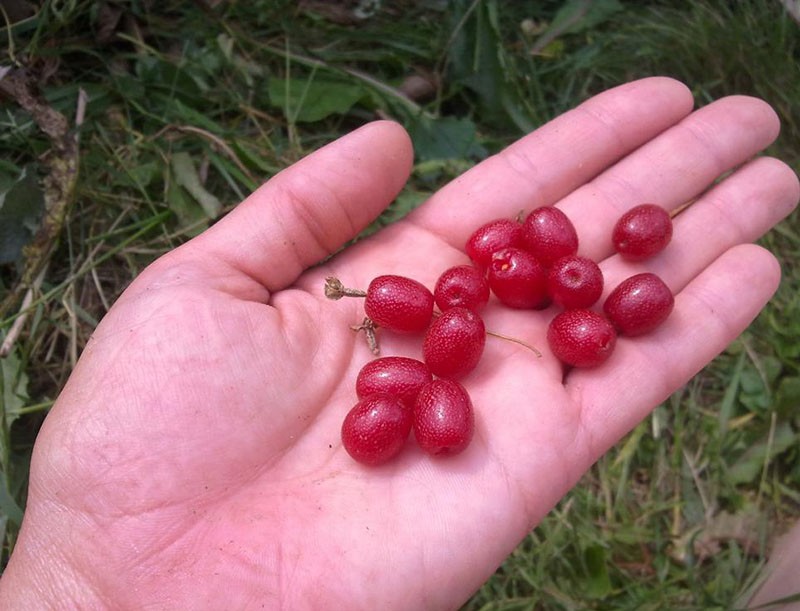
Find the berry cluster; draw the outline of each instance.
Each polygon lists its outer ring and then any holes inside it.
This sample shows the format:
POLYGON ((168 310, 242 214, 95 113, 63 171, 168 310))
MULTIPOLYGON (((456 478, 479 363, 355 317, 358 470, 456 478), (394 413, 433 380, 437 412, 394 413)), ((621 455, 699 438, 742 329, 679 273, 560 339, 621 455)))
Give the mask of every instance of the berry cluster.
MULTIPOLYGON (((325 289, 328 298, 363 297, 366 317, 355 329, 364 330, 373 353, 380 354, 375 332, 377 327, 401 334, 424 334, 421 360, 397 356, 379 357, 367 363, 359 373, 355 384, 358 402, 345 417, 341 431, 344 448, 357 462, 373 465, 384 463, 399 453, 413 430, 418 445, 431 455, 456 454, 468 447, 474 432, 473 407, 469 396, 458 380, 476 368, 484 350, 487 332, 480 314, 492 294, 504 306, 516 309, 543 309, 555 304, 561 311, 548 323, 547 340, 552 353, 564 364, 574 367, 595 367, 609 359, 619 335, 638 336, 653 330, 669 316, 675 302, 671 291, 655 273, 640 273, 626 279, 611 292, 602 304, 602 313, 593 308, 603 294, 603 275, 596 262, 578 255, 578 234, 568 217, 557 208, 543 206, 522 220, 496 219, 476 229, 464 247, 472 265, 453 266, 440 275, 433 292, 414 279, 393 275, 376 276, 365 291, 345 287, 337 278, 327 278, 325 289)), ((672 223, 668 212, 656 205, 643 203, 624 214, 613 228, 612 239, 616 252, 628 260, 641 261, 663 250, 672 238, 672 223)))

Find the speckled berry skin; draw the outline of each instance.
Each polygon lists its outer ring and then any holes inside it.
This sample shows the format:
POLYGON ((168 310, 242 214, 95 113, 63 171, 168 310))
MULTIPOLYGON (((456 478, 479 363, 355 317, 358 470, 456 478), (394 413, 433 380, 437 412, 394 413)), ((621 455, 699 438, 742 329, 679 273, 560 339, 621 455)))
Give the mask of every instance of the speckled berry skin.
POLYGON ((558 259, 549 270, 547 280, 547 291, 554 303, 565 309, 573 309, 588 308, 598 301, 602 294, 603 288, 603 275, 598 265, 593 261, 584 257, 574 255, 558 259))
POLYGON ((375 325, 400 333, 420 333, 428 327, 433 313, 434 299, 430 290, 418 281, 403 276, 391 275, 382 275, 373 279, 368 287, 364 307, 365 312, 375 325))
POLYGON ((474 412, 471 400, 466 390, 459 383, 452 380, 441 379, 433 381, 422 388, 416 400, 413 415, 413 429, 416 440, 421 449, 431 455, 437 456, 458 454, 466 449, 474 436, 474 412))
POLYGON ((491 290, 502 304, 515 309, 530 309, 540 307, 547 299, 546 270, 532 254, 519 248, 506 248, 494 253, 488 272, 488 279, 491 290))
POLYGON ((490 295, 489 283, 484 273, 475 267, 468 265, 460 265, 445 270, 438 279, 434 291, 434 297, 437 307, 442 311, 455 307, 465 307, 476 312, 481 311, 487 303, 490 295))
POLYGON ((603 305, 603 311, 621 335, 636 336, 646 334, 659 326, 668 318, 674 307, 674 297, 669 288, 660 277, 652 273, 641 273, 630 277, 623 281, 609 294, 603 305))
POLYGON ((560 209, 549 206, 534 209, 524 221, 524 229, 525 249, 532 253, 543 266, 548 267, 557 260, 563 257, 576 254, 578 249, 578 237, 574 226, 568 217, 560 209))
POLYGON ((466 308, 456 307, 443 312, 431 325, 425 335, 423 343, 423 357, 431 372, 436 376, 443 378, 460 378, 471 372, 477 365, 484 351, 486 336, 485 326, 481 316, 466 308))
POLYGON ((494 252, 509 247, 520 248, 524 246, 524 233, 522 224, 514 220, 504 218, 491 221, 481 226, 471 235, 466 244, 465 249, 466 254, 478 268, 485 270, 490 265, 494 252))
POLYGON ((408 409, 412 409, 417 396, 421 388, 434 378, 426 364, 416 359, 399 356, 386 356, 369 361, 359 372, 356 379, 356 392, 359 399, 380 393, 386 393, 398 397, 408 409))
POLYGON ((554 355, 565 364, 581 368, 595 367, 605 362, 611 355, 616 344, 616 332, 612 324, 603 316, 591 310, 579 309, 561 311, 549 324, 547 334, 548 344, 554 355))
POLYGON ((633 261, 640 261, 648 258, 662 251, 671 240, 673 231, 672 222, 668 212, 656 204, 642 204, 631 209, 618 220, 612 231, 612 240, 615 250, 625 259, 633 261))
POLYGON ((401 451, 409 435, 413 421, 413 414, 397 397, 384 393, 369 396, 360 400, 345 417, 341 431, 342 444, 350 456, 358 462, 367 465, 378 465, 387 462, 401 451))

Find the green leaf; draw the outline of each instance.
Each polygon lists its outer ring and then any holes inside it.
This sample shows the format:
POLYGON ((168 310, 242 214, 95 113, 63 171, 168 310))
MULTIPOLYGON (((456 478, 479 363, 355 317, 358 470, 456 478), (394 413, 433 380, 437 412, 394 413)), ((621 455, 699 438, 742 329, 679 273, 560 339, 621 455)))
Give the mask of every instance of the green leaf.
POLYGON ((604 548, 598 545, 594 545, 587 547, 584 551, 584 557, 588 571, 588 579, 586 591, 587 596, 594 599, 598 599, 603 598, 611 592, 612 587, 607 568, 605 553, 604 548))
POLYGON ((178 152, 173 155, 171 161, 172 170, 177 184, 183 187, 194 199, 201 207, 205 214, 210 219, 215 219, 221 211, 222 205, 218 198, 206 190, 203 186, 191 157, 188 153, 182 152, 178 152))
POLYGON ((113 174, 112 182, 115 186, 130 187, 134 187, 138 189, 143 189, 150 185, 153 181, 162 176, 162 164, 155 161, 133 163, 121 169, 113 174))
POLYGON ((364 90, 358 85, 350 82, 336 81, 312 75, 307 79, 270 79, 268 86, 268 95, 272 104, 282 109, 283 113, 290 122, 316 122, 335 114, 346 114, 365 94, 364 90))
POLYGON ((768 435, 747 450, 726 472, 726 479, 734 485, 749 483, 755 481, 763 471, 765 463, 771 460, 795 444, 800 436, 794 432, 790 424, 786 422, 778 425, 771 440, 768 435))
POLYGON ((548 30, 555 30, 561 33, 575 33, 591 29, 607 21, 615 14, 624 9, 623 5, 617 0, 569 0, 564 3, 555 16, 548 30))
POLYGON ((191 237, 200 233, 206 228, 207 224, 202 221, 207 221, 207 217, 201 207, 199 206, 189 198, 185 190, 172 180, 168 186, 166 196, 167 203, 170 210, 174 213, 182 227, 186 228, 185 233, 191 237))
POLYGON ((775 394, 775 409, 781 415, 789 417, 793 414, 800 413, 800 383, 800 377, 794 376, 782 379, 775 394))
POLYGON ((28 377, 16 352, 12 352, 0 360, 0 368, 2 372, 2 397, 6 428, 7 430, 20 415, 20 411, 25 405, 29 398, 28 393, 28 377))
POLYGON ((453 17, 454 25, 459 28, 448 53, 450 76, 452 80, 462 84, 478 94, 483 107, 493 114, 497 114, 502 107, 505 87, 505 68, 502 51, 502 37, 498 24, 496 3, 492 1, 481 1, 473 8, 474 3, 466 0, 459 0, 454 3, 453 17))
MULTIPOLYGON (((22 521, 23 513, 22 509, 10 493, 7 479, 4 472, 0 471, 0 518, 5 517, 15 525, 19 527, 22 521)), ((2 518, 2 531, 5 531, 6 524, 6 520, 2 518)))
POLYGON ((488 152, 477 142, 476 127, 474 123, 468 119, 461 119, 454 117, 446 117, 439 119, 420 117, 409 126, 409 131, 417 158, 421 161, 451 159, 484 158, 488 152))
POLYGON ((35 233, 44 207, 43 193, 33 171, 29 168, 25 168, 13 184, 6 191, 0 191, 0 264, 15 262, 19 257, 24 245, 28 243, 35 233))
POLYGON ((7 446, 12 424, 21 416, 21 410, 29 399, 28 392, 28 377, 16 352, 12 350, 10 354, 0 360, 0 382, 2 386, 0 393, 2 399, 3 421, 4 430, 0 432, 0 439, 3 447, 0 451, 0 456, 4 460, 0 472, 0 512, 18 527, 22 520, 22 510, 15 500, 14 495, 9 488, 8 474, 10 470, 10 465, 6 463, 10 450, 7 446))

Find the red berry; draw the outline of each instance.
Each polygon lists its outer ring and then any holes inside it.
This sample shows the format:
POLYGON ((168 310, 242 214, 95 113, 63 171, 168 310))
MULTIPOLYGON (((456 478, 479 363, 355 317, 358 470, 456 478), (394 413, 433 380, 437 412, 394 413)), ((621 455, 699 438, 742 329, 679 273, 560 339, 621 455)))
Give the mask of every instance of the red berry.
POLYGON ((424 331, 430 323, 432 317, 434 301, 432 293, 423 285, 417 281, 406 277, 394 275, 383 275, 375 278, 368 287, 364 306, 366 314, 376 326, 385 328, 402 333, 415 333, 424 331))
POLYGON ((388 393, 401 399, 408 409, 412 408, 417 395, 421 387, 432 380, 432 375, 427 365, 415 359, 398 356, 389 356, 375 359, 369 362, 359 371, 356 381, 356 392, 359 399, 378 393, 388 393))
POLYGON ((491 290, 504 305, 517 309, 536 308, 543 304, 547 300, 546 279, 546 271, 537 259, 530 253, 522 249, 510 247, 494 253, 488 273, 488 279, 491 290))
POLYGON ((439 277, 434 290, 435 301, 440 310, 444 311, 452 307, 465 307, 476 312, 480 311, 488 301, 490 293, 488 281, 483 273, 475 267, 467 265, 460 265, 448 269, 439 277))
POLYGON ((523 233, 523 227, 521 223, 510 219, 503 218, 494 220, 485 224, 476 230, 466 243, 465 252, 475 265, 482 269, 486 269, 490 264, 493 253, 501 249, 509 247, 523 247, 524 243, 523 233))
POLYGON ((432 381, 422 388, 415 404, 413 418, 413 427, 416 439, 420 447, 427 453, 433 455, 453 455, 461 452, 469 445, 474 433, 474 413, 470 397, 462 385, 452 380, 441 379, 432 381))
POLYGON ((599 365, 606 361, 613 351, 616 341, 616 333, 613 326, 605 317, 592 311, 583 309, 561 311, 551 322, 548 328, 547 335, 548 344, 557 358, 566 364, 578 367, 591 367, 599 365))
POLYGON ((434 375, 445 378, 456 378, 466 375, 476 367, 484 350, 486 335, 484 323, 480 316, 471 310, 461 307, 454 307, 443 312, 430 326, 425 336, 423 346, 424 361, 434 375))
POLYGON ((578 238, 577 233, 571 221, 560 209, 549 206, 534 209, 524 221, 525 239, 525 248, 530 252, 546 267, 562 257, 576 254, 578 249, 578 238))
POLYGON ((604 302, 603 309, 606 315, 620 333, 629 336, 641 335, 654 329, 667 319, 674 306, 674 298, 670 290, 660 277, 652 273, 641 273, 628 278, 618 285, 609 295, 604 302))
POLYGON ((376 465, 386 462, 400 452, 409 435, 413 419, 412 412, 406 408, 399 398, 385 393, 380 393, 361 399, 350 411, 345 418, 342 427, 341 434, 343 445, 352 458, 361 463, 369 465, 376 465))
POLYGON ((642 204, 631 209, 620 218, 614 227, 612 233, 612 240, 615 250, 626 259, 636 261, 642 260, 654 255, 664 249, 671 239, 673 230, 671 219, 668 212, 659 206, 652 204, 642 204))
POLYGON ((589 308, 600 298, 603 288, 603 277, 599 266, 593 261, 584 257, 574 255, 559 259, 550 268, 547 279, 547 292, 556 304, 566 309, 589 308))

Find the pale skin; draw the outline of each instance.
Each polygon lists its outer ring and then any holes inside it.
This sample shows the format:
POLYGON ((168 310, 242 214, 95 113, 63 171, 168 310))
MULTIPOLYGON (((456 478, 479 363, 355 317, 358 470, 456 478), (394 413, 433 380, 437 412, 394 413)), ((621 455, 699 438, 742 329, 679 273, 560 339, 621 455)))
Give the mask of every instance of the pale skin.
MULTIPOLYGON (((372 609, 450 609, 462 604, 599 457, 734 340, 764 306, 778 286, 781 271, 773 255, 752 243, 788 214, 800 198, 797 177, 782 161, 757 155, 779 135, 777 116, 764 102, 748 97, 725 98, 695 112, 688 88, 667 78, 650 78, 609 90, 534 132, 447 185, 408 218, 317 265, 377 216, 405 184, 413 160, 410 142, 402 127, 389 122, 372 123, 312 154, 273 178, 209 231, 151 264, 131 285, 98 326, 45 423, 34 449, 27 509, 19 541, 0 584, 1 608, 372 609), (600 368, 565 372, 546 347, 545 328, 554 311, 518 312, 491 303, 485 312, 487 327, 537 346, 541 359, 520 345, 490 337, 479 368, 463 380, 476 409, 476 437, 463 455, 431 459, 411 443, 394 462, 376 469, 358 465, 343 451, 339 435, 342 419, 355 402, 354 379, 371 357, 363 337, 348 328, 363 317, 361 300, 328 301, 323 295, 324 277, 334 275, 350 286, 364 288, 376 274, 408 274, 432 287, 439 272, 467 260, 460 249, 479 224, 541 205, 559 205, 574 222, 581 240, 580 252, 602 263, 607 292, 626 276, 645 269, 660 274, 676 295, 675 311, 652 335, 619 341, 612 357, 600 368), (698 198, 676 218, 674 238, 666 252, 635 266, 613 256, 609 239, 612 224, 624 210, 647 200, 671 210, 698 198), (736 167, 735 171, 714 187, 711 182, 736 167)), ((421 357, 421 339, 380 333, 382 353, 421 357)))

